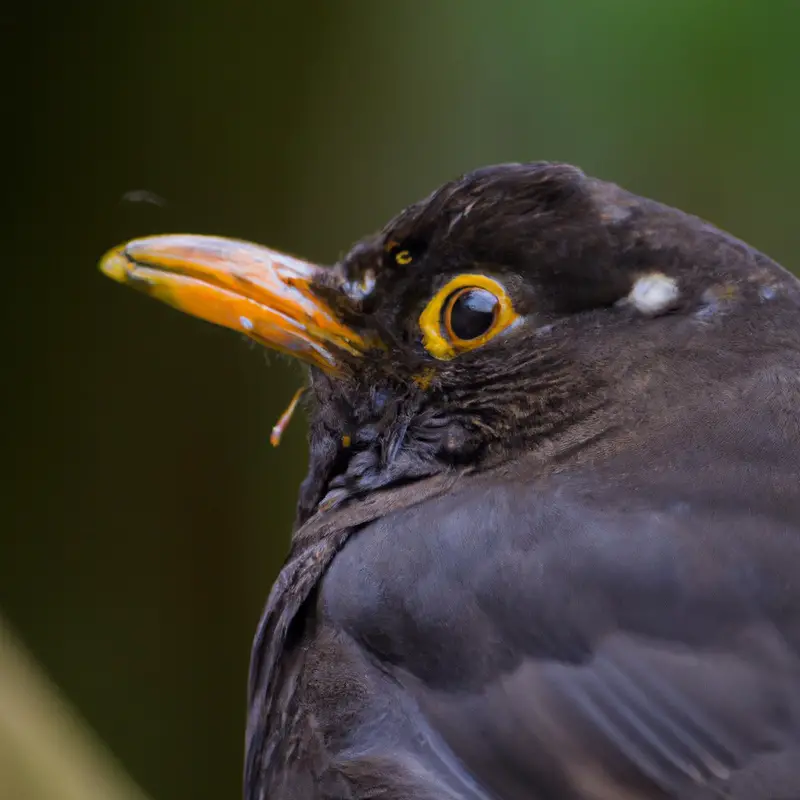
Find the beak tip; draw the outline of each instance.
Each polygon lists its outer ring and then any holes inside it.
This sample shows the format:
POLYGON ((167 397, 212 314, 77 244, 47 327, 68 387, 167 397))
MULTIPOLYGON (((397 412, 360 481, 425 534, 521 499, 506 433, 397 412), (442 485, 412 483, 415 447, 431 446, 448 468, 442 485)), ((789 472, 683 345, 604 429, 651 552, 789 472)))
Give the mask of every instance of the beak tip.
POLYGON ((125 250, 124 246, 118 246, 108 251, 100 260, 98 266, 101 272, 113 280, 122 283, 127 282, 129 262, 125 255, 125 250))

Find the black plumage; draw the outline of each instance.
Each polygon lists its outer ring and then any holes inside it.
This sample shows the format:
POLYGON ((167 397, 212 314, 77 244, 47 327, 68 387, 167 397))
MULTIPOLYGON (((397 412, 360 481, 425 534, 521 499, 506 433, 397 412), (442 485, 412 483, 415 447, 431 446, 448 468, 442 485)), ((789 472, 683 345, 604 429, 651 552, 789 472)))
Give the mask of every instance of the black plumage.
MULTIPOLYGON (((497 798, 501 800, 604 800, 634 798, 789 800, 800 792, 800 283, 763 254, 701 220, 595 179, 566 164, 499 165, 469 173, 414 205, 311 282, 311 291, 362 341, 357 353, 336 352, 337 370, 310 368, 310 467, 301 489, 291 551, 271 593, 252 651, 245 775, 246 800, 497 798), (487 276, 510 320, 495 336, 466 338, 453 353, 444 321, 425 334, 425 309, 442 288, 466 276, 487 276)), ((475 293, 458 302, 458 328, 471 336, 490 315, 492 298, 475 293)), ((456 293, 440 307, 452 316, 456 293)))

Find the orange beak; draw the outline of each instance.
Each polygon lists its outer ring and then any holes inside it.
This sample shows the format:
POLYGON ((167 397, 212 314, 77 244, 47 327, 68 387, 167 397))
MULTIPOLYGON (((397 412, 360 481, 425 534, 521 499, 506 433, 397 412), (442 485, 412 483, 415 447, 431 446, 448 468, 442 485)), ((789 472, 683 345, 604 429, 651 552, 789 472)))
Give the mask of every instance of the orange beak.
POLYGON ((339 371, 344 357, 361 355, 367 347, 361 336, 338 320, 336 314, 312 291, 314 282, 326 269, 256 244, 224 238, 195 235, 166 235, 134 240, 109 251, 100 262, 100 268, 108 277, 142 291, 186 313, 242 333, 263 345, 299 358, 332 374, 339 371))

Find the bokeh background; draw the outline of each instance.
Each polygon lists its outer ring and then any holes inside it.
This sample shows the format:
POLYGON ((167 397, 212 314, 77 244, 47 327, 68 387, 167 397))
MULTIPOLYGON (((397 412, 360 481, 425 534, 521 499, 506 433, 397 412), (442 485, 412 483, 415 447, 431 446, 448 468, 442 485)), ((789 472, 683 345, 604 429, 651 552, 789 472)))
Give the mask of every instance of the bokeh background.
MULTIPOLYGON (((800 176, 800 2, 723 0, 549 0, 521 2, 466 0, 239 2, 235 0, 51 2, 0 11, 3 79, 3 226, 2 493, 0 543, 0 799, 62 800, 76 784, 58 770, 123 766, 109 780, 153 800, 219 800, 240 794, 246 672, 252 631, 287 546, 296 488, 305 469, 304 423, 297 418, 277 451, 267 443, 272 425, 301 381, 301 371, 231 333, 181 315, 101 277, 95 263, 107 248, 127 238, 161 232, 213 233, 253 239, 324 262, 333 262, 352 242, 445 180, 486 162, 559 159, 710 219, 791 267, 800 264, 797 188, 800 176), (128 193, 145 190, 165 202, 133 202, 128 193)), ((83 800, 116 797, 99 779, 83 800)))

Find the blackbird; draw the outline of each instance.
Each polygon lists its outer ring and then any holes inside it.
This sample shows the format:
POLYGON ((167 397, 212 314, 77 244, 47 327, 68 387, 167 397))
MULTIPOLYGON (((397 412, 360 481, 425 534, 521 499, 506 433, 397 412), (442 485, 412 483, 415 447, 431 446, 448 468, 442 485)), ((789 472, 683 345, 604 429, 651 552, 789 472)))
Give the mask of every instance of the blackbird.
POLYGON ((798 800, 800 792, 800 283, 773 260, 701 219, 626 191, 565 164, 539 162, 489 166, 464 175, 411 206, 329 268, 316 266, 251 243, 181 234, 135 240, 106 254, 101 267, 110 277, 308 363, 309 469, 300 491, 290 553, 272 589, 252 648, 244 782, 246 800, 456 800, 599 800, 735 798, 739 800, 798 800))

